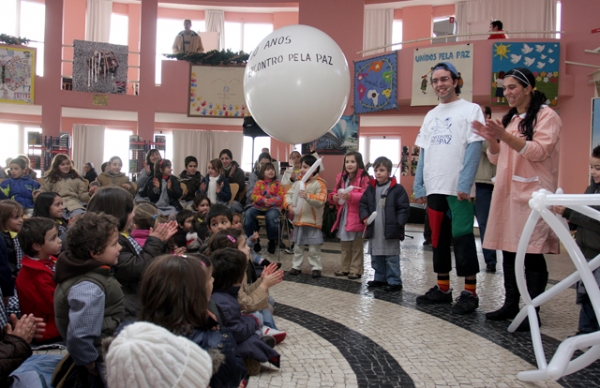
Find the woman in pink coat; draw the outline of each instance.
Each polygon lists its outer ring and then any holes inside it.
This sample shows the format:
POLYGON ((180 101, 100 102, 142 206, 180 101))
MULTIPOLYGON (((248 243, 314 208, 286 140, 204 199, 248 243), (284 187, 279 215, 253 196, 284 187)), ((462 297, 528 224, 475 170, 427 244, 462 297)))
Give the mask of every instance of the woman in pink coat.
MULTIPOLYGON (((505 294, 505 303, 499 310, 486 314, 486 318, 492 320, 513 319, 519 311, 519 295, 515 275, 515 260, 518 243, 531 210, 528 203, 534 191, 545 189, 555 193, 558 182, 559 156, 559 138, 562 122, 558 116, 552 109, 545 105, 546 97, 542 92, 535 90, 535 77, 527 68, 515 68, 505 74, 504 85, 504 94, 511 109, 501 120, 487 120, 485 126, 477 122, 472 123, 475 131, 489 141, 488 156, 490 161, 498 167, 485 238, 483 246, 488 249, 502 250, 505 294)), ((559 240, 546 223, 540 219, 530 240, 525 257, 525 271, 527 287, 532 298, 544 292, 548 281, 548 274, 544 254, 559 254, 559 240)), ((526 319, 519 329, 528 331, 529 325, 526 319)))
POLYGON ((359 217, 359 202, 369 182, 370 178, 365 169, 362 155, 358 152, 350 152, 345 155, 343 171, 337 175, 335 188, 328 196, 328 202, 337 206, 337 217, 331 231, 338 230, 337 236, 341 241, 341 271, 335 272, 335 276, 346 276, 350 279, 359 279, 364 271, 363 239, 362 235, 364 226, 359 217), (351 186, 355 187, 348 193, 342 193, 341 190, 351 186))

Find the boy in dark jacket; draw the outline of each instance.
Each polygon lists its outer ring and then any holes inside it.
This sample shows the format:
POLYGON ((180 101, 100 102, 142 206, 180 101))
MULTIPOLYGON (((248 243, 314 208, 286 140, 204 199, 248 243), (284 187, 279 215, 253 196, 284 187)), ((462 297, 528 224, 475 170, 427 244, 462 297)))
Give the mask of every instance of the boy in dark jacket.
POLYGON ((365 191, 359 203, 359 217, 365 224, 366 231, 365 238, 370 240, 368 252, 371 256, 372 267, 375 271, 374 280, 367 282, 368 287, 372 288, 383 287, 385 291, 392 292, 402 290, 401 272, 399 260, 400 248, 400 241, 404 240, 404 226, 408 220, 410 205, 408 196, 403 186, 397 183, 395 177, 391 177, 393 163, 387 157, 380 157, 375 160, 374 165, 376 179, 372 181, 365 191), (368 219, 373 212, 377 212, 377 216, 371 223, 367 224, 368 219))
POLYGON ((0 185, 0 199, 12 199, 19 203, 23 206, 24 213, 31 217, 33 214, 34 201, 33 200, 33 191, 34 191, 40 188, 40 184, 28 175, 25 161, 20 158, 15 158, 9 162, 11 178, 4 180, 0 185))
POLYGON ((187 208, 194 200, 196 192, 199 190, 202 179, 202 175, 197 171, 198 166, 198 162, 196 157, 192 156, 187 156, 185 159, 185 170, 183 170, 179 176, 182 189, 185 187, 184 194, 182 198, 180 199, 184 207, 187 208))
MULTIPOLYGON (((600 223, 599 221, 567 208, 560 206, 553 206, 554 212, 561 215, 569 221, 569 223, 576 226, 576 241, 586 259, 590 260, 596 257, 600 252, 600 223)), ((582 282, 580 280, 577 287, 577 303, 581 305, 577 335, 586 334, 600 330, 600 327, 590 299, 582 282)), ((590 160, 590 172, 592 180, 590 185, 583 194, 600 194, 600 146, 596 146, 593 150, 590 160)), ((596 269, 593 273, 597 283, 600 283, 600 270, 596 269)), ((595 210, 600 210, 600 207, 594 206, 595 210)))

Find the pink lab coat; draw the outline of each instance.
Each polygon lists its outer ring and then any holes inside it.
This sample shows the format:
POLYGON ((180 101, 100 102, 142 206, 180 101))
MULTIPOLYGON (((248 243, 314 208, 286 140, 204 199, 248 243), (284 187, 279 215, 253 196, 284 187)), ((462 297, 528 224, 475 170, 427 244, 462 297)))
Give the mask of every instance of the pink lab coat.
MULTIPOLYGON (((527 146, 522 155, 503 142, 500 143, 500 152, 494 155, 487 151, 490 162, 497 165, 497 172, 483 248, 494 249, 515 252, 526 222, 532 210, 528 203, 534 191, 546 189, 554 193, 557 189, 559 165, 559 139, 562 123, 558 115, 550 107, 543 107, 538 113, 538 119, 532 141, 527 141, 527 146)), ((527 253, 559 253, 559 240, 546 223, 540 218, 535 228, 527 249, 527 253)), ((517 129, 522 117, 515 115, 506 129, 511 135, 523 137, 517 129)))

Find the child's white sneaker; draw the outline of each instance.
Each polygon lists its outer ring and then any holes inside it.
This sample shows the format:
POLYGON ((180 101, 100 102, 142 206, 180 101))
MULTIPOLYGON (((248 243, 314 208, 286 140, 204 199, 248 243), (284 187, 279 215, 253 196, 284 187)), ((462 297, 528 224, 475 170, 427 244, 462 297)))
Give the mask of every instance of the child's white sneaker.
POLYGON ((286 332, 275 329, 270 328, 266 326, 263 326, 262 331, 263 336, 271 336, 275 338, 277 344, 281 342, 285 339, 287 335, 286 332))

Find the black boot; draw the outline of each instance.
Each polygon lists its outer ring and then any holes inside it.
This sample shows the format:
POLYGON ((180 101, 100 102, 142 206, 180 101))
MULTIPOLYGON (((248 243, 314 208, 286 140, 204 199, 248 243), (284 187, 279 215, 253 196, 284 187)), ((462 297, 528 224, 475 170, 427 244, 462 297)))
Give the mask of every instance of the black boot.
POLYGON ((503 306, 498 310, 486 314, 486 319, 491 320, 506 320, 515 318, 519 311, 519 306, 520 294, 517 286, 515 272, 515 255, 504 255, 503 262, 503 270, 505 294, 505 301, 503 306))
MULTIPOLYGON (((526 277, 526 282, 530 296, 532 300, 536 297, 543 293, 546 289, 548 281, 549 272, 528 272, 526 269, 525 273, 526 277)), ((530 331, 530 326, 528 316, 520 325, 516 330, 518 332, 523 332, 530 331)), ((536 311, 538 322, 539 327, 541 327, 541 320, 539 314, 540 307, 536 307, 536 311)))

